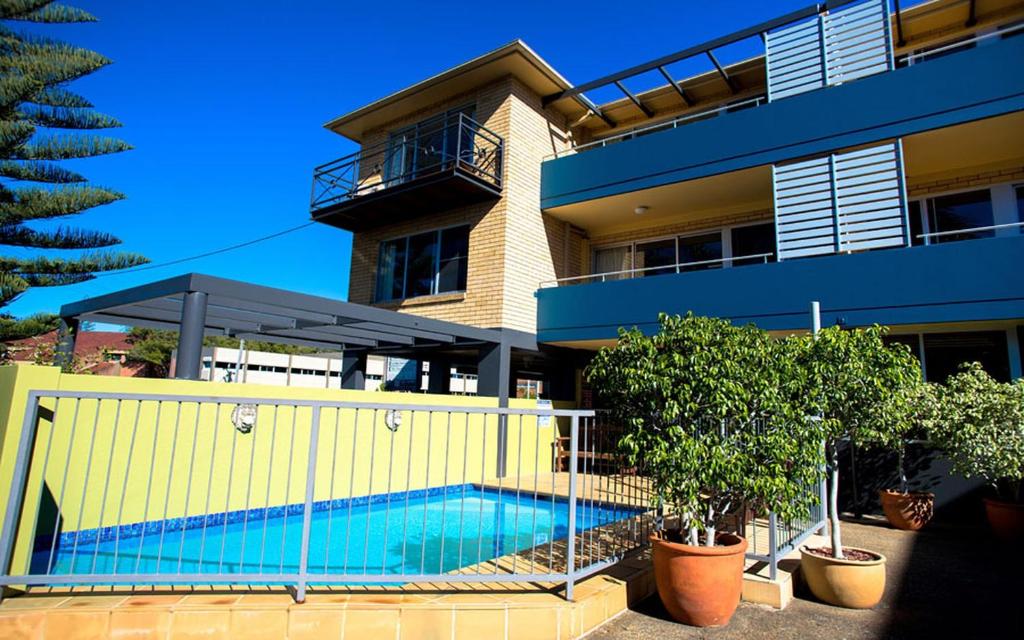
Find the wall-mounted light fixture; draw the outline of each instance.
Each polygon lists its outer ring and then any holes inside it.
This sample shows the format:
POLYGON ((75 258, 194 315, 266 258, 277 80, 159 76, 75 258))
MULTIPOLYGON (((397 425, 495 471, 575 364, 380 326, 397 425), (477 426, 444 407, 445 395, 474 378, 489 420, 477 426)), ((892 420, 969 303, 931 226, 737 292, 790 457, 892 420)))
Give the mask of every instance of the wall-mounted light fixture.
POLYGON ((644 205, 639 205, 634 209, 634 213, 637 215, 642 215, 648 212, 649 208, 648 206, 644 205))

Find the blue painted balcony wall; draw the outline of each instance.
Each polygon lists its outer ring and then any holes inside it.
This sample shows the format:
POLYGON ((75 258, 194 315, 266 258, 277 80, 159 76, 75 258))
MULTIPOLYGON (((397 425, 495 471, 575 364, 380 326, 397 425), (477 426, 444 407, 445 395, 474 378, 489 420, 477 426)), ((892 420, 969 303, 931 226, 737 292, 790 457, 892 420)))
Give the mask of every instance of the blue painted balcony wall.
POLYGON ((607 196, 758 166, 1024 110, 1024 65, 1006 61, 1024 61, 1024 36, 1009 38, 837 86, 823 88, 754 108, 729 114, 542 163, 541 206, 546 209, 607 196))
POLYGON ((538 291, 538 341, 559 342, 615 338, 618 328, 637 326, 646 332, 656 331, 658 312, 728 317, 738 324, 752 322, 768 330, 801 330, 807 328, 809 302, 821 301, 823 323, 852 326, 933 323, 1024 318, 1024 271, 1019 268, 1024 251, 1024 234, 933 245, 803 259, 766 264, 543 289, 538 291))

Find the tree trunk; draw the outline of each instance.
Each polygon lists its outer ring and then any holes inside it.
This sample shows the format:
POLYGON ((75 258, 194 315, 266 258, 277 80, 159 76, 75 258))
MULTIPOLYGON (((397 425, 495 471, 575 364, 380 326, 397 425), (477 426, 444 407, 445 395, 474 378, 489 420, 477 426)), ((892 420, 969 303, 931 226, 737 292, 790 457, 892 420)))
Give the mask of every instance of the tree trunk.
POLYGON ((832 552, 833 557, 839 559, 844 558, 841 536, 838 508, 838 484, 839 476, 838 455, 835 446, 831 446, 829 453, 829 480, 828 513, 829 517, 832 552))

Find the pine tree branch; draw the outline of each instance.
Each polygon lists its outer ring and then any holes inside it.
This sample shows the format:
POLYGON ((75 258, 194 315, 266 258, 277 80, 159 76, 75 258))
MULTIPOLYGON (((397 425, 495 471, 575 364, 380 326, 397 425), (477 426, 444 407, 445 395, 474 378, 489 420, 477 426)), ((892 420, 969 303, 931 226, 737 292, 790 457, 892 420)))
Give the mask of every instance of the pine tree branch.
POLYGON ((111 63, 111 60, 96 52, 62 42, 39 36, 13 32, 4 28, 0 33, 0 69, 5 75, 18 74, 38 80, 46 85, 52 85, 73 80, 93 72, 111 63))
POLYGON ((53 163, 38 161, 25 161, 21 162, 5 160, 0 160, 0 176, 16 180, 55 184, 69 184, 86 182, 86 178, 79 173, 71 171, 53 163))
MULTIPOLYGON (((97 18, 84 10, 66 5, 56 4, 51 1, 43 3, 42 7, 13 16, 8 17, 4 19, 26 21, 40 23, 73 23, 96 22, 97 18)), ((39 4, 38 0, 6 0, 5 4, 39 4)))
POLYGON ((121 243, 118 238, 108 233, 61 227, 54 231, 40 231, 17 225, 0 225, 0 245, 28 247, 43 249, 95 249, 113 246, 121 243))
POLYGON ((29 160, 58 160, 90 157, 132 150, 132 146, 122 140, 110 137, 90 135, 59 134, 50 136, 42 136, 20 146, 11 157, 16 159, 29 160))
POLYGON ((110 203, 124 198, 123 194, 105 188, 92 186, 71 186, 48 189, 36 187, 8 190, 14 197, 14 202, 5 202, 0 199, 0 224, 11 225, 30 220, 46 219, 70 215, 98 206, 110 203))
POLYGON ((28 282, 23 278, 16 274, 0 271, 0 306, 5 306, 15 299, 27 290, 29 286, 28 282))
MULTIPOLYGON (((93 273, 125 269, 146 264, 150 260, 137 254, 125 252, 96 252, 73 259, 40 257, 28 258, 19 258, 0 256, 0 272, 13 274, 24 278, 27 282, 44 281, 49 278, 74 277, 84 276, 91 278, 93 273)), ((53 284, 44 285, 31 284, 31 286, 58 286, 53 284)))
POLYGON ((117 128, 123 126, 120 122, 111 116, 87 109, 70 109, 62 107, 52 107, 31 105, 27 106, 23 105, 19 115, 25 120, 35 125, 50 128, 75 129, 98 129, 117 128))
POLYGON ((17 20, 43 8, 47 5, 52 3, 55 0, 3 0, 0 4, 0 19, 5 20, 17 20))
POLYGON ((16 107, 20 104, 36 96, 42 90, 43 84, 36 79, 19 74, 1 73, 0 78, 0 118, 5 120, 14 119, 16 107))
POLYGON ((30 102, 40 105, 57 107, 80 108, 92 108, 94 105, 88 100, 82 96, 66 89, 62 87, 54 86, 50 86, 44 88, 31 96, 30 102))
POLYGON ((7 120, 0 120, 0 157, 11 157, 30 140, 36 130, 34 126, 26 122, 7 120))

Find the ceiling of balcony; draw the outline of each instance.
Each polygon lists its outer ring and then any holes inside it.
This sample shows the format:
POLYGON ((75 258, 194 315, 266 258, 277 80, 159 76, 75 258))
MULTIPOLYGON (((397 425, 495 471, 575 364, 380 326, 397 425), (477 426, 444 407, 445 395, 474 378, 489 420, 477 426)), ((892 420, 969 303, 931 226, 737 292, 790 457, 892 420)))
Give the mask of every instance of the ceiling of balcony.
POLYGON ((629 230, 655 227, 683 221, 691 221, 761 210, 770 211, 772 195, 770 166, 763 166, 706 178, 673 184, 547 209, 547 213, 588 231, 593 235, 629 230), (639 205, 649 207, 641 216, 634 212, 639 205))
POLYGON ((966 169, 977 168, 979 173, 990 167, 1024 164, 1024 111, 909 136, 904 139, 904 150, 906 173, 910 183, 931 182, 954 176, 963 176, 966 169))

